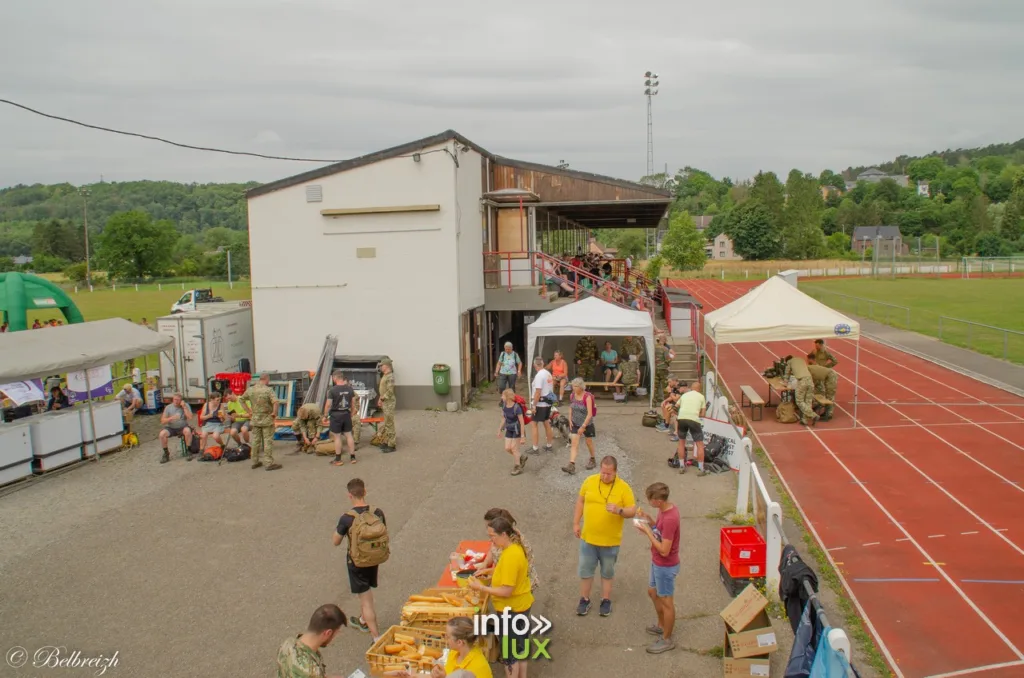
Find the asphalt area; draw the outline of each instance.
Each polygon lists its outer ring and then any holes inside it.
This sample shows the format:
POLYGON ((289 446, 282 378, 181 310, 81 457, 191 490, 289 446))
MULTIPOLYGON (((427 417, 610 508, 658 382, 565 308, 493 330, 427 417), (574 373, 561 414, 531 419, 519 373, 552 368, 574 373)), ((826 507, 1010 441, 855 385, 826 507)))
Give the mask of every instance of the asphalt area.
MULTIPOLYGON (((641 498, 650 482, 667 482, 682 513, 682 569, 677 586, 677 650, 653 657, 643 650, 652 639, 643 628, 655 619, 646 592, 650 555, 645 540, 628 522, 618 566, 611 617, 578 617, 577 543, 572 534, 572 507, 585 471, 571 477, 561 471, 569 452, 561 443, 553 453, 531 456, 523 476, 510 477, 511 462, 495 433, 499 419, 496 409, 453 412, 399 411, 397 420, 399 451, 387 456, 368 446, 367 429, 357 466, 331 467, 325 457, 284 455, 293 445, 279 441, 275 448, 284 468, 278 471, 251 470, 248 463, 159 462, 156 417, 139 417, 135 426, 144 441, 139 448, 113 454, 0 496, 0 644, 1 648, 62 646, 88 657, 118 653, 118 664, 103 674, 110 676, 274 676, 277 647, 290 635, 300 633, 315 607, 333 601, 349 614, 358 614, 357 600, 349 593, 342 548, 332 547, 331 536, 347 503, 345 483, 356 474, 367 482, 370 502, 386 511, 393 541, 393 558, 382 567, 376 605, 382 628, 397 623, 405 597, 435 584, 460 539, 487 539, 482 514, 493 506, 509 508, 534 547, 541 586, 533 612, 551 619, 550 661, 537 661, 530 676, 629 675, 720 676, 723 624, 717 613, 730 601, 718 578, 719 533, 725 512, 736 503, 733 474, 698 478, 694 472, 681 476, 665 464, 673 449, 666 435, 640 425, 640 415, 618 415, 602 400, 597 419, 597 454, 618 456, 621 475, 641 498)), ((347 675, 363 664, 370 636, 347 630, 324 652, 330 675, 347 675)), ((782 644, 772 667, 781 673, 791 640, 784 621, 775 620, 782 644)), ((13 669, 4 664, 0 676, 53 675, 53 669, 13 669)), ((66 675, 93 675, 95 669, 67 669, 66 675)))
MULTIPOLYGON (((838 361, 839 386, 834 419, 811 428, 776 423, 773 410, 766 409, 764 420, 750 424, 822 547, 826 549, 896 675, 908 678, 981 675, 994 678, 1024 675, 1024 517, 1019 510, 1024 489, 1024 399, 868 339, 861 339, 857 427, 852 426, 856 343, 837 339, 827 342, 838 361)), ((719 350, 720 375, 733 396, 743 384, 768 395, 761 373, 777 355, 806 355, 811 345, 777 342, 722 346, 719 350)), ((704 303, 706 313, 743 295, 754 283, 676 281, 704 303)))

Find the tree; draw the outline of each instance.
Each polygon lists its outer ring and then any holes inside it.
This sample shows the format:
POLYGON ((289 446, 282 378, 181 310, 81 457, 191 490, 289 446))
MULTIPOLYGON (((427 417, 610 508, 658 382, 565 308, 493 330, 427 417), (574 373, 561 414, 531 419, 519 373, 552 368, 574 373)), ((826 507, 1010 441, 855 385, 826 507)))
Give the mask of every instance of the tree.
POLYGON ((662 241, 660 253, 661 257, 676 271, 698 271, 702 270, 707 259, 705 250, 706 240, 698 230, 692 216, 686 211, 675 213, 671 218, 668 231, 662 241))
MULTIPOLYGON (((643 230, 635 229, 623 229, 620 236, 614 240, 614 245, 620 258, 630 257, 634 259, 638 258, 645 253, 646 247, 646 241, 643 230)), ((233 257, 237 256, 233 251, 233 257)))
POLYGON ((662 268, 664 264, 664 259, 661 254, 659 254, 652 257, 647 263, 645 274, 649 279, 656 281, 660 279, 662 268))
POLYGON ((109 220, 101 236, 97 253, 97 263, 106 268, 110 276, 122 279, 139 279, 164 273, 171 261, 173 249, 179 237, 173 223, 167 220, 153 221, 149 214, 141 211, 131 211, 113 215, 109 220))
POLYGON ((758 260, 777 258, 781 252, 781 237, 771 212, 760 200, 751 199, 734 209, 727 224, 727 233, 733 241, 734 251, 745 259, 758 260))
POLYGON ((1007 256, 1013 253, 1011 245, 996 234, 997 233, 989 232, 983 234, 976 239, 975 244, 976 254, 981 257, 986 257, 1007 256))
POLYGON ((789 174, 786 185, 787 200, 784 209, 782 236, 785 256, 791 259, 809 259, 821 257, 825 249, 824 235, 821 226, 821 219, 824 206, 818 182, 813 176, 803 174, 794 168, 789 174))
POLYGON ((946 169, 946 162, 942 159, 934 156, 911 161, 907 167, 907 173, 910 178, 915 181, 932 181, 936 179, 940 173, 946 169))
POLYGON ((84 261, 84 233, 77 227, 64 220, 52 219, 44 222, 38 222, 33 229, 32 242, 32 252, 34 257, 48 256, 71 261, 84 261))
POLYGON ((776 175, 772 172, 759 172, 755 177, 753 184, 750 190, 750 198, 758 201, 768 210, 776 224, 782 223, 785 200, 784 188, 776 175))

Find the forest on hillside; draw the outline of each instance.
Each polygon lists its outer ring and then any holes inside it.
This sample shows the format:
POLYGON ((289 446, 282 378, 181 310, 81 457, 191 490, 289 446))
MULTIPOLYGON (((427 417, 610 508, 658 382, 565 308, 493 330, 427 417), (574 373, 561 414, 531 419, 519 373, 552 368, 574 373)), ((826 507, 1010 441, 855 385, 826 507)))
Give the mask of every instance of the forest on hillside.
MULTIPOLYGON (((732 238, 735 251, 746 259, 806 259, 851 257, 851 235, 857 226, 898 226, 906 242, 927 248, 933 257, 936 247, 943 256, 973 255, 998 257, 1024 251, 1024 139, 1014 143, 934 153, 923 157, 904 157, 874 166, 893 174, 906 174, 909 178, 907 187, 890 178, 875 183, 863 181, 847 187, 865 168, 849 168, 841 173, 826 169, 816 176, 795 168, 783 179, 772 172, 760 172, 751 180, 736 182, 726 176, 720 179, 698 168, 686 166, 673 175, 660 174, 642 178, 642 182, 671 190, 675 197, 668 222, 682 228, 683 221, 672 218, 679 213, 714 216, 704 235, 709 238, 724 232, 732 238), (920 194, 917 182, 927 183, 927 193, 920 194)), ((602 241, 636 257, 644 252, 644 235, 627 229, 598 234, 602 241)))

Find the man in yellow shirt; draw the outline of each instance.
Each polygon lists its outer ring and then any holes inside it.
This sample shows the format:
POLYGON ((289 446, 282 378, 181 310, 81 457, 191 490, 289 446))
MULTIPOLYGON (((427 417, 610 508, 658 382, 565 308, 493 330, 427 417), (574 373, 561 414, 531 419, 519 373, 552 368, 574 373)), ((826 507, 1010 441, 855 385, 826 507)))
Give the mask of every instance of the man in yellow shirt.
POLYGON ((600 564, 602 598, 599 609, 601 616, 610 616, 612 608, 610 598, 615 566, 622 538, 624 519, 635 517, 636 504, 633 492, 625 481, 617 477, 617 459, 609 455, 602 459, 599 473, 588 477, 582 484, 574 510, 574 533, 580 540, 579 563, 578 572, 581 579, 581 595, 576 614, 583 616, 589 612, 591 605, 590 597, 596 568, 600 564))

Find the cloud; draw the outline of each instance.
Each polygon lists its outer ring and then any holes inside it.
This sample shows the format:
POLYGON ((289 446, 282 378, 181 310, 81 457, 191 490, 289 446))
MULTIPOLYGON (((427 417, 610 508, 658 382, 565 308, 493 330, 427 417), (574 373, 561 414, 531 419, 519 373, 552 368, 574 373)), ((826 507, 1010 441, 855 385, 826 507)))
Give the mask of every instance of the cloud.
MULTIPOLYGON (((1010 141, 1023 137, 1024 91, 1018 86, 1024 67, 1024 4, 997 0, 863 0, 854 6, 792 0, 696 4, 655 0, 627 5, 611 0, 591 0, 585 5, 524 0, 511 6, 443 0, 426 3, 370 3, 347 0, 164 0, 96 0, 86 5, 49 0, 12 4, 0 29, 1 96, 59 115, 198 145, 336 160, 359 155, 452 128, 497 154, 539 162, 568 161, 574 168, 637 179, 646 168, 646 113, 641 74, 654 69, 662 82, 653 109, 655 167, 691 165, 740 179, 768 168, 784 176, 793 166, 813 172, 958 146, 1010 141)), ((0 105, 0 185, 38 182, 152 179, 195 181, 267 181, 308 169, 311 164, 211 155, 80 129, 0 105)))

